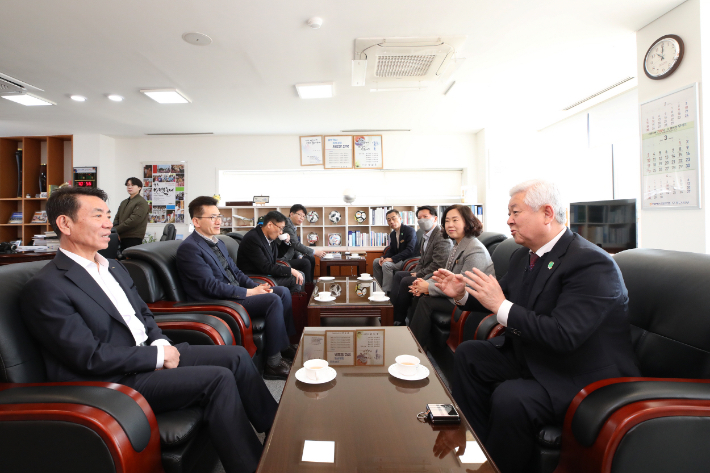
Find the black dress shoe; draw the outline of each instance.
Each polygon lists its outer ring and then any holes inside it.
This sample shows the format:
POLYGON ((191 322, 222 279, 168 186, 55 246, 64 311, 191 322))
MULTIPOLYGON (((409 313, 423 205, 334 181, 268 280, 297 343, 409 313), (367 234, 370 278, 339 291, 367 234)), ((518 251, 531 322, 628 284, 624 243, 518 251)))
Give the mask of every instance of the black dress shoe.
POLYGON ((281 354, 282 358, 292 361, 295 357, 298 348, 298 344, 291 344, 285 349, 281 351, 281 354))
POLYGON ((289 374, 290 370, 290 366, 285 360, 281 360, 277 366, 272 367, 267 364, 264 370, 263 378, 267 380, 286 380, 289 374))

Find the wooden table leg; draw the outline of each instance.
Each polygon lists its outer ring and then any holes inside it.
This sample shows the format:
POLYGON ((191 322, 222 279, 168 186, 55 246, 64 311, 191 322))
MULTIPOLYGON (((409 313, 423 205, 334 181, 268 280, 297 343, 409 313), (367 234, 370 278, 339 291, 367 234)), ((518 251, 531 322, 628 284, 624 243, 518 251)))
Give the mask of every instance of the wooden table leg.
POLYGON ((392 326, 394 321, 393 318, 393 307, 394 306, 390 305, 381 309, 381 325, 384 326, 392 326))
MULTIPOLYGON (((315 327, 320 326, 320 308, 316 307, 308 307, 307 310, 308 327, 315 327)), ((393 316, 391 314, 391 319, 393 316)))

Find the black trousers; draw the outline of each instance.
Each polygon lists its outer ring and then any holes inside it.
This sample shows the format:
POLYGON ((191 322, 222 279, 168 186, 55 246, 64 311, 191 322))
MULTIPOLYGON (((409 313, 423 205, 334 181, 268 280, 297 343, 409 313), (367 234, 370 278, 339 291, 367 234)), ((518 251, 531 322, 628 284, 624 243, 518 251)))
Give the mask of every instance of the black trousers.
POLYGON ((524 472, 529 470, 537 434, 543 425, 563 422, 555 416, 552 402, 546 390, 524 369, 516 358, 509 343, 500 349, 489 341, 467 341, 458 346, 455 355, 455 366, 451 381, 453 396, 470 424, 502 473, 524 472))
POLYGON ((270 294, 257 295, 237 300, 247 311, 250 315, 263 316, 265 323, 264 329, 265 357, 273 356, 289 346, 289 336, 296 333, 293 318, 291 293, 286 287, 276 286, 270 294))
POLYGON ((394 321, 404 322, 413 298, 413 294, 409 292, 409 287, 416 279, 416 277, 411 276, 411 272, 405 271, 397 271, 393 277, 392 288, 390 296, 393 305, 394 317, 394 321))
POLYGON ((315 257, 308 255, 303 255, 303 257, 285 261, 291 265, 291 267, 300 271, 304 274, 304 278, 307 283, 313 282, 314 275, 315 261, 315 257))
POLYGON ((421 296, 417 302, 414 312, 410 321, 410 329, 417 340, 424 349, 428 348, 432 320, 431 316, 433 312, 445 312, 451 314, 455 306, 449 298, 441 297, 421 296))
POLYGON ((252 473, 257 467, 263 448, 251 426, 261 433, 270 429, 278 406, 263 381, 246 350, 240 346, 193 346, 183 343, 176 346, 180 353, 179 367, 129 375, 120 380, 120 384, 127 385, 142 394, 156 413, 181 409, 193 406, 202 406, 209 434, 226 472, 233 473, 252 473))
POLYGON ((128 248, 142 244, 142 238, 121 238, 120 241, 120 246, 121 250, 124 250, 128 248))

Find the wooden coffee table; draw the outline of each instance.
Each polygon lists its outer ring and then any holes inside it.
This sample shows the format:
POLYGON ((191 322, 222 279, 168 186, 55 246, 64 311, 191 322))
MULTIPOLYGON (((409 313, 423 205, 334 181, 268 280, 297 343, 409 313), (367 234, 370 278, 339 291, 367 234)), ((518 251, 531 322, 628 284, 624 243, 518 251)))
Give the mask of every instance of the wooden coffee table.
POLYGON ((393 326, 393 308, 391 301, 375 302, 368 299, 373 291, 381 291, 380 285, 373 279, 369 282, 364 282, 352 277, 336 277, 332 280, 324 281, 321 277, 315 284, 315 289, 312 294, 307 307, 308 326, 321 326, 321 318, 330 317, 336 318, 351 317, 379 317, 383 326, 393 326), (333 302, 320 302, 314 299, 320 292, 329 292, 337 297, 333 302))
MULTIPOLYGON (((298 351, 283 392, 273 426, 264 446, 264 451, 257 471, 264 473, 323 472, 422 472, 427 473, 442 472, 497 471, 490 460, 481 467, 487 456, 465 419, 458 425, 435 426, 417 421, 417 413, 424 411, 427 403, 454 403, 449 393, 407 327, 385 327, 385 366, 335 367, 337 378, 327 383, 316 385, 296 381, 295 374, 302 366, 302 346, 298 351), (403 381, 388 373, 388 368, 399 354, 416 355, 430 372, 428 378, 418 381, 403 381), (322 463, 302 461, 306 440, 334 442, 334 463, 322 463), (466 445, 465 463, 450 450, 455 445, 466 445), (435 447, 442 458, 434 454, 435 447)), ((326 329, 306 327, 305 333, 314 332, 321 333, 326 329)), ((341 330, 351 330, 356 328, 337 327, 341 330)))
POLYGON ((320 262, 321 274, 328 276, 330 275, 330 268, 334 266, 357 266, 358 275, 367 272, 366 267, 367 261, 365 257, 351 257, 349 256, 345 257, 337 252, 333 258, 320 258, 320 262))

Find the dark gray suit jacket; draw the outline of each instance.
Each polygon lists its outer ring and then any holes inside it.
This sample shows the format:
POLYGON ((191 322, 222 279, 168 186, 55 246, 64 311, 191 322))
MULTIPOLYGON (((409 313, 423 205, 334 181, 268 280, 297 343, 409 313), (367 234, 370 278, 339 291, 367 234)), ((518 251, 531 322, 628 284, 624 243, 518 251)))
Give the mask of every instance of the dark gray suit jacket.
POLYGON ((293 223, 290 218, 287 218, 283 232, 289 234, 290 238, 288 244, 281 240, 277 240, 279 247, 279 259, 286 261, 292 260, 297 258, 302 254, 309 255, 313 255, 314 249, 308 247, 298 240, 297 228, 293 223))
MULTIPOLYGON (((155 371, 157 359, 157 347, 137 346, 134 337, 115 306, 87 271, 59 250, 55 259, 42 268, 25 286, 22 293, 21 304, 25 324, 42 346, 48 380, 54 381, 98 381, 115 382, 129 373, 155 371)), ((157 326, 150 311, 138 294, 127 270, 117 261, 109 260, 109 270, 126 294, 139 320, 143 322, 148 338, 147 345, 159 338, 167 339, 157 326)))
POLYGON ((421 250, 424 243, 423 235, 420 244, 420 251, 421 257, 415 269, 417 278, 429 279, 435 270, 445 268, 447 260, 453 244, 451 239, 443 238, 443 234, 441 226, 436 226, 433 230, 428 242, 425 252, 421 250))
MULTIPOLYGON (((448 259, 448 253, 442 267, 448 269, 455 274, 459 274, 465 271, 471 271, 474 267, 489 275, 494 274, 494 267, 490 256, 486 248, 476 237, 470 236, 466 236, 461 241, 456 249, 456 254, 452 268, 446 268, 446 264, 448 259)), ((439 288, 435 286, 435 280, 429 279, 429 295, 436 297, 447 297, 439 288)))

